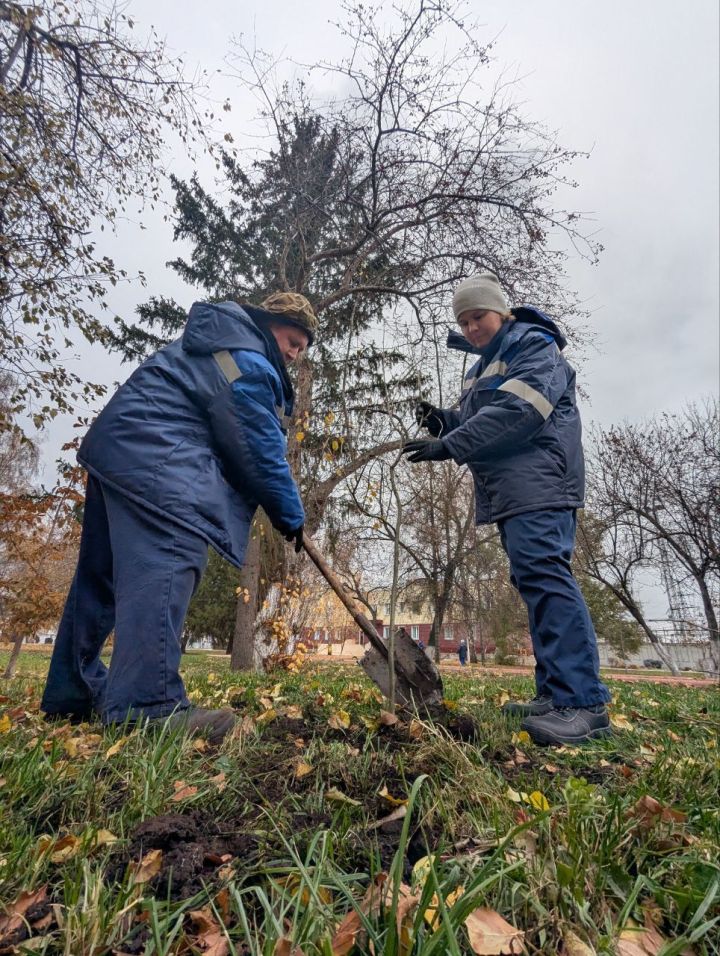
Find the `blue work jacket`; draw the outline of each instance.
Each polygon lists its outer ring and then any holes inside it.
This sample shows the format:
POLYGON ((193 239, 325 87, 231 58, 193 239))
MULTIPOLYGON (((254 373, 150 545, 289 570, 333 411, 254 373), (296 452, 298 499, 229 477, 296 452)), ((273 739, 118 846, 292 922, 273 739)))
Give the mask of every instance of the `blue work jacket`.
POLYGON ((268 330, 262 327, 272 316, 258 309, 225 302, 218 304, 194 303, 182 336, 147 359, 118 390, 88 431, 77 456, 81 464, 100 480, 148 508, 202 535, 221 555, 239 567, 244 559, 251 522, 258 504, 263 507, 273 525, 281 531, 291 531, 304 523, 304 510, 286 458, 285 424, 293 410, 293 392, 282 358, 268 330))
POLYGON ((560 508, 581 508, 584 503, 584 462, 581 437, 581 423, 575 397, 575 371, 561 354, 567 342, 554 322, 537 309, 524 307, 513 310, 514 320, 507 322, 484 349, 474 349, 460 333, 450 332, 447 346, 480 355, 466 376, 458 406, 439 412, 444 424, 441 438, 457 464, 467 464, 475 478, 476 516, 478 524, 491 523, 524 512, 560 508))

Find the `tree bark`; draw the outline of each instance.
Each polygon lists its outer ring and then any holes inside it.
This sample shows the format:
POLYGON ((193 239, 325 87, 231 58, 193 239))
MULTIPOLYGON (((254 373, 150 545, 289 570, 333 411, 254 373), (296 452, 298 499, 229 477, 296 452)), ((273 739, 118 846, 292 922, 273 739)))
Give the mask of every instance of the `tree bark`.
POLYGON ((232 645, 230 668, 234 671, 241 670, 255 670, 257 666, 255 651, 255 639, 254 624, 257 614, 261 564, 260 539, 259 529, 255 525, 249 539, 245 560, 240 575, 240 592, 237 603, 235 626, 232 645), (249 594, 249 600, 244 600, 249 594))
POLYGON ((21 634, 14 636, 13 643, 13 648, 5 671, 3 675, 3 679, 10 679, 14 677, 17 669, 17 664, 21 651, 23 643, 23 638, 21 634))

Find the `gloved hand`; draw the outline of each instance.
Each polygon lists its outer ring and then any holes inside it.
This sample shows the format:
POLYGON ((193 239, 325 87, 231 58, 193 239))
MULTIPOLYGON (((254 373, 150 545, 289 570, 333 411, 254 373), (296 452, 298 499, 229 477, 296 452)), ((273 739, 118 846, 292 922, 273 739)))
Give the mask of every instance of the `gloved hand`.
POLYGON ((450 459, 452 457, 442 440, 434 440, 430 441, 420 440, 414 440, 406 443, 403 447, 402 454, 408 455, 408 460, 415 463, 425 461, 442 461, 450 459))
POLYGON ((424 427, 435 437, 439 437, 442 433, 444 426, 443 420, 438 413, 440 410, 428 402, 422 400, 415 406, 415 413, 416 421, 419 426, 424 427))
POLYGON ((295 553, 299 553, 302 549, 303 541, 304 526, 302 525, 291 531, 283 532, 283 536, 287 542, 294 542, 294 547, 295 553))

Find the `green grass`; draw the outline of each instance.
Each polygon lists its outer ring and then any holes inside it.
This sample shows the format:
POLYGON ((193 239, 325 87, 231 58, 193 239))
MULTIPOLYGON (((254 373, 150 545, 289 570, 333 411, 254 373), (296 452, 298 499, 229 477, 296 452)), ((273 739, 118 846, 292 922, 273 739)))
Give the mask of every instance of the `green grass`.
POLYGON ((0 897, 5 905, 47 885, 47 901, 25 915, 30 932, 17 951, 53 954, 127 953, 172 954, 201 952, 212 932, 229 953, 272 954, 284 952, 280 939, 292 940, 308 956, 366 952, 422 954, 471 953, 465 918, 479 906, 493 909, 524 933, 527 953, 560 953, 570 931, 598 952, 614 953, 621 929, 649 920, 665 940, 661 953, 720 954, 720 765, 717 745, 720 711, 718 691, 647 683, 613 683, 615 719, 626 729, 581 749, 534 748, 498 710, 505 695, 526 695, 532 687, 526 678, 445 675, 449 706, 474 717, 481 731, 475 743, 456 741, 442 728, 425 724, 376 726, 381 702, 356 665, 311 664, 296 675, 232 675, 223 657, 193 654, 183 664, 190 699, 208 706, 235 706, 244 730, 217 751, 167 733, 43 723, 37 708, 48 657, 39 651, 22 655, 17 678, 0 686, 0 897), (136 878, 137 863, 153 848, 151 837, 137 826, 165 813, 180 814, 185 836, 163 837, 160 873, 145 883, 136 878), (409 801, 404 819, 371 828, 395 807, 378 793, 384 786, 395 799, 409 801), (344 917, 356 946, 343 950, 331 940, 344 917), (425 916, 434 896, 437 916, 433 924, 425 916), (412 864, 427 855, 422 877, 412 864))

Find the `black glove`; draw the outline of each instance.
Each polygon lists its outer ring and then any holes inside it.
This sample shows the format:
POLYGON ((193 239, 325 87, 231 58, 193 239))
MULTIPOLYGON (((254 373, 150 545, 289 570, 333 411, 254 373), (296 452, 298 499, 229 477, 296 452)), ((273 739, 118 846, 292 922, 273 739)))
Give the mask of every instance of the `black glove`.
POLYGON ((415 408, 415 413, 416 421, 419 426, 424 427, 436 438, 441 435, 444 427, 444 422, 438 413, 439 409, 424 400, 418 403, 415 408))
POLYGON ((450 453, 442 440, 434 440, 430 441, 420 440, 414 440, 406 443, 403 447, 402 454, 408 455, 409 462, 436 461, 442 461, 450 459, 452 457, 450 453))
POLYGON ((294 547, 295 553, 299 553, 301 551, 303 543, 303 538, 304 526, 302 525, 291 531, 283 532, 283 536, 287 542, 294 542, 294 547))

